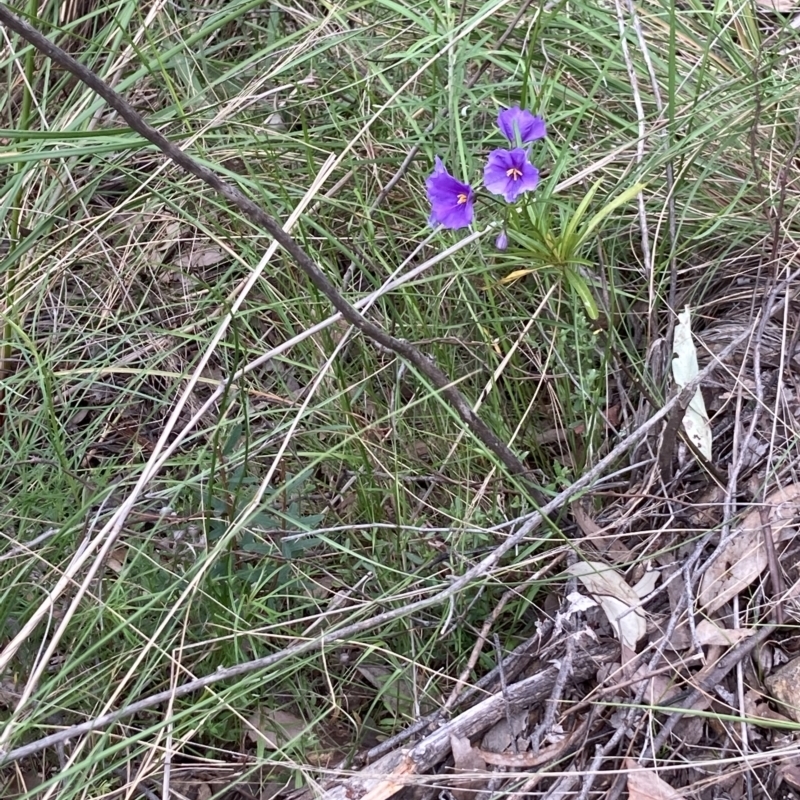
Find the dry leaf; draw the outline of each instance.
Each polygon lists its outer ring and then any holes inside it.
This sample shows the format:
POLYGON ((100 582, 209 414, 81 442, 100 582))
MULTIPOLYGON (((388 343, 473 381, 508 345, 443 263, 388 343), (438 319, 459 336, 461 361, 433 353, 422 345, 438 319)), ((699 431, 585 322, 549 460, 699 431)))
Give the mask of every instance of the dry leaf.
POLYGON ((264 128, 268 133, 283 133, 287 130, 283 117, 279 111, 274 111, 265 119, 264 128))
POLYGON ((574 613, 581 613, 599 605, 590 597, 583 595, 576 591, 566 596, 567 605, 567 609, 561 616, 565 619, 569 619, 574 613))
POLYGON ((750 689, 744 694, 744 715, 748 718, 748 722, 758 726, 760 720, 772 720, 787 724, 791 724, 793 721, 786 716, 775 711, 771 708, 765 698, 757 691, 750 689))
POLYGON ((486 764, 507 767, 515 770, 530 769, 552 761, 560 757, 570 748, 583 741, 588 726, 584 720, 573 732, 561 737, 560 741, 536 752, 506 753, 499 753, 482 750, 478 752, 486 764))
POLYGON ((642 577, 632 588, 637 597, 641 600, 651 594, 655 589, 661 574, 655 570, 651 570, 644 573, 642 577))
POLYGON ((692 500, 691 504, 687 509, 690 520, 695 527, 706 529, 713 528, 721 522, 724 505, 725 490, 717 484, 713 483, 696 493, 692 500))
MULTIPOLYGON (((684 313, 678 315, 678 322, 674 334, 672 367, 673 377, 677 385, 683 388, 695 378, 699 371, 696 349, 692 338, 689 306, 686 305, 684 313)), ((710 462, 712 456, 712 431, 700 388, 698 388, 691 400, 683 418, 683 426, 689 439, 710 462)))
POLYGON ((536 272, 536 269, 518 269, 509 273, 500 279, 498 283, 501 285, 510 284, 518 280, 536 272))
MULTIPOLYGON (((678 652, 685 650, 692 647, 692 638, 688 623, 686 619, 682 619, 674 628, 669 640, 668 645, 671 650, 678 652)), ((663 624, 658 627, 659 632, 663 630, 667 625, 663 624)))
POLYGON ((196 800, 211 800, 214 793, 211 787, 208 783, 201 783, 196 790, 196 800))
MULTIPOLYGON (((486 763, 477 749, 473 748, 468 738, 451 735, 450 740, 454 763, 454 773, 473 773, 486 771, 486 763)), ((486 784, 486 779, 478 777, 470 779, 454 781, 451 792, 456 800, 475 800, 477 793, 486 784)))
POLYGON ((267 782, 269 783, 263 784, 259 796, 258 794, 259 800, 273 800, 278 794, 284 792, 287 788, 287 783, 271 782, 267 782))
POLYGON ((183 269, 191 270, 212 267, 230 258, 229 254, 225 253, 221 248, 208 242, 194 244, 188 248, 175 259, 175 265, 183 269))
POLYGON ((621 574, 601 562, 586 561, 577 563, 567 569, 568 573, 577 577, 601 607, 623 645, 630 650, 635 652, 637 643, 646 633, 645 615, 637 595, 625 581, 621 574))
POLYGON ((753 629, 746 628, 732 629, 726 629, 709 620, 705 619, 699 622, 696 627, 696 634, 697 640, 700 645, 713 645, 728 646, 733 645, 746 638, 754 633, 753 629))
POLYGON ((800 656, 785 664, 774 673, 766 678, 765 683, 772 696, 778 701, 789 716, 796 722, 800 722, 800 656))
POLYGON ((580 501, 571 504, 571 511, 576 523, 586 537, 590 539, 596 538, 602 535, 603 530, 587 512, 580 501))
POLYGON ((114 547, 109 555, 106 565, 107 567, 117 574, 121 574, 127 557, 127 547, 124 543, 114 547))
POLYGON ((160 226, 153 239, 142 248, 141 253, 149 264, 153 266, 159 266, 162 262, 164 257, 173 246, 184 238, 185 231, 183 221, 179 219, 173 219, 164 223, 160 226))
POLYGON ((764 529, 761 513, 764 508, 769 509, 769 524, 773 539, 776 543, 786 536, 795 534, 786 529, 800 512, 800 484, 791 484, 770 495, 761 506, 755 508, 746 515, 740 528, 717 553, 703 577, 699 598, 699 605, 706 614, 719 608, 757 579, 767 566, 767 555, 764 543, 764 529))
POLYGON ((480 749, 496 753, 502 753, 511 749, 514 743, 521 735, 525 729, 528 721, 529 713, 528 708, 512 708, 508 715, 490 728, 483 736, 480 749), (509 719, 511 725, 509 729, 509 719))
POLYGON ((278 749, 287 743, 301 736, 307 729, 306 723, 299 717, 289 712, 260 707, 248 719, 251 726, 247 733, 248 738, 254 742, 261 741, 268 749, 278 749))
POLYGON ((572 504, 571 509, 575 521, 588 541, 594 546, 601 555, 616 563, 629 563, 632 559, 631 552, 620 540, 619 535, 604 535, 604 529, 599 526, 584 508, 583 504, 579 501, 572 504))
POLYGON ((778 775, 791 787, 796 790, 800 790, 800 765, 784 762, 778 767, 778 775))
POLYGON ((652 705, 657 705, 664 700, 668 693, 672 690, 674 685, 672 680, 665 673, 653 674, 646 664, 642 664, 637 668, 632 677, 636 682, 632 684, 632 690, 637 693, 643 681, 645 684, 645 688, 644 701, 652 705))
MULTIPOLYGON (((674 730, 674 735, 684 748, 696 745, 702 740, 708 741, 708 736, 706 722, 702 717, 696 716, 684 716, 679 721, 674 730)), ((711 703, 705 702, 697 710, 706 710, 711 703)))
POLYGON ((633 759, 627 758, 625 762, 625 768, 629 771, 627 775, 628 793, 629 800, 685 800, 685 796, 673 789, 653 771, 639 768, 633 759))

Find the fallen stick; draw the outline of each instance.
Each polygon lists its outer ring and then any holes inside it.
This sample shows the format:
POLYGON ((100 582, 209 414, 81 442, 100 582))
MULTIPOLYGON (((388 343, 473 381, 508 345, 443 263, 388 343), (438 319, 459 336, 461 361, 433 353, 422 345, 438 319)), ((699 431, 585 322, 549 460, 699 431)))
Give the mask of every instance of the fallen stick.
MULTIPOLYGON (((399 749, 389 753, 364 769, 334 785, 328 785, 323 800, 386 800, 448 757, 451 746, 451 736, 473 738, 484 732, 505 717, 507 703, 515 708, 532 706, 548 699, 559 674, 559 666, 548 667, 535 675, 508 686, 506 690, 487 698, 443 725, 408 749, 399 749)), ((619 646, 615 641, 599 644, 594 643, 582 651, 577 648, 571 680, 578 682, 591 678, 600 667, 619 658, 619 646)), ((313 796, 310 790, 298 796, 295 800, 308 800, 313 796)))

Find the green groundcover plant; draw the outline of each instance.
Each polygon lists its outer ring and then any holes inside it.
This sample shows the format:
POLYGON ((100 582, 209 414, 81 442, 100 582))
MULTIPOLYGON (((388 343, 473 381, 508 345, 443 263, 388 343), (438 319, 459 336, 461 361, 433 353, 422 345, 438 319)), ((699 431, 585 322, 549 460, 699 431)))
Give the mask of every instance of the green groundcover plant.
MULTIPOLYGON (((547 196, 534 204, 530 194, 540 185, 540 170, 531 162, 534 144, 546 137, 547 127, 543 118, 516 105, 499 111, 496 127, 512 148, 495 148, 485 157, 482 185, 494 209, 499 208, 495 246, 499 251, 507 251, 511 241, 516 249, 514 262, 524 257, 533 267, 510 271, 500 282, 509 283, 538 269, 554 271, 580 299, 589 317, 594 320, 600 316, 592 287, 595 282, 583 252, 592 234, 611 212, 637 195, 643 188, 643 184, 635 184, 608 203, 584 224, 581 223, 600 185, 599 181, 592 186, 567 220, 555 230, 550 220, 547 196)), ((430 204, 429 224, 452 231, 470 227, 476 220, 475 204, 483 198, 472 184, 460 181, 447 170, 441 158, 436 155, 433 172, 426 180, 427 197, 430 204)))

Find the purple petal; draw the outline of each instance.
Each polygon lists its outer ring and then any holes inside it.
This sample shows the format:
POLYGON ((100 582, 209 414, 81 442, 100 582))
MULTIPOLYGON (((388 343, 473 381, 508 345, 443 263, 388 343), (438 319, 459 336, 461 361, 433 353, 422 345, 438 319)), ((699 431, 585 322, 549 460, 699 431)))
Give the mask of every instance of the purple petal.
POLYGON ((462 204, 451 205, 448 207, 442 207, 437 210, 435 221, 449 229, 458 229, 469 226, 472 223, 474 215, 474 207, 472 202, 467 202, 462 204))
POLYGON ((440 224, 447 228, 454 229, 465 227, 471 224, 474 214, 474 192, 470 186, 459 181, 447 172, 438 155, 435 160, 434 172, 427 178, 426 183, 427 196, 431 204, 430 225, 440 224))
POLYGON ((507 234, 504 230, 496 237, 495 245, 498 250, 503 250, 507 249, 508 245, 508 238, 507 234))
POLYGON ((526 152, 521 147, 510 151, 501 149, 494 150, 489 156, 484 171, 484 183, 488 191, 497 195, 502 195, 507 202, 512 203, 523 193, 537 187, 539 175, 538 170, 528 162, 526 152))
POLYGON ((489 155, 484 170, 484 184, 487 190, 493 194, 504 194, 508 180, 507 172, 509 167, 507 156, 508 151, 502 150, 494 150, 489 155))
POLYGON ((546 126, 544 121, 541 117, 535 116, 530 112, 522 109, 518 106, 514 106, 500 112, 498 116, 498 126, 501 132, 512 145, 529 143, 546 136, 546 126), (517 131, 519 135, 519 141, 517 137, 517 131))

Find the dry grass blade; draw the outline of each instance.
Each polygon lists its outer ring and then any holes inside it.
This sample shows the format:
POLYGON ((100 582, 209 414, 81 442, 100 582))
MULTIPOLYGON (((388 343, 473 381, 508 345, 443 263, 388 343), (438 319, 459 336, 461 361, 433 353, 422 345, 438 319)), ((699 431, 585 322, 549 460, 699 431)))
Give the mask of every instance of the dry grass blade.
MULTIPOLYGON (((15 749, 4 754, 3 761, 14 761, 53 745, 94 730, 100 729, 120 719, 165 701, 188 695, 202 688, 224 680, 277 664, 284 660, 377 627, 413 612, 436 605, 455 595, 477 578, 489 574, 503 555, 523 541, 542 522, 542 517, 559 509, 585 487, 590 485, 652 429, 690 398, 701 382, 707 379, 752 333, 752 328, 739 335, 719 354, 718 359, 701 370, 695 379, 669 401, 643 425, 624 439, 589 471, 531 516, 526 523, 488 556, 466 572, 445 590, 428 598, 411 603, 397 610, 378 614, 365 622, 343 627, 326 634, 323 639, 315 639, 286 649, 275 655, 249 661, 179 686, 175 689, 153 695, 121 709, 15 749)), ((744 644, 755 646, 761 639, 756 635, 744 644)), ((775 314, 781 309, 783 303, 777 302, 770 307, 775 314)))
POLYGON ((796 162, 800 133, 794 109, 795 21, 750 5, 600 4, 369 2, 274 4, 245 0, 196 4, 30 0, 22 13, 0 0, 0 21, 15 13, 48 37, 0 24, 8 91, 2 95, 0 261, 5 281, 0 388, 6 467, 0 474, 0 615, 8 624, 0 658, 0 792, 73 800, 132 794, 287 800, 317 796, 433 800, 437 794, 525 797, 776 797, 793 790, 798 661, 790 627, 800 608, 800 537, 795 536, 800 371, 796 162), (489 194, 483 170, 493 148, 514 144, 499 120, 514 106, 545 119, 546 135, 525 151, 540 180, 513 205, 489 194), (429 225, 429 171, 437 156, 474 189, 476 226, 454 232, 429 225), (697 363, 685 388, 670 367, 673 333, 681 308, 690 308, 697 363), (714 447, 703 455, 681 427, 686 407, 701 394, 714 447), (581 583, 564 567, 590 563, 581 583))

